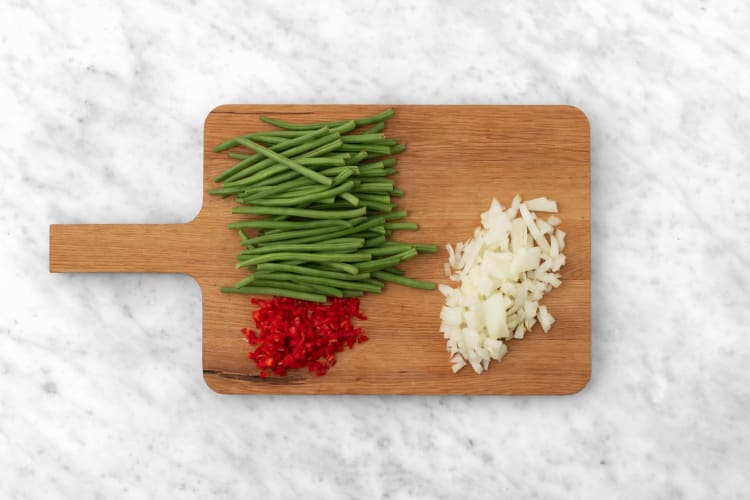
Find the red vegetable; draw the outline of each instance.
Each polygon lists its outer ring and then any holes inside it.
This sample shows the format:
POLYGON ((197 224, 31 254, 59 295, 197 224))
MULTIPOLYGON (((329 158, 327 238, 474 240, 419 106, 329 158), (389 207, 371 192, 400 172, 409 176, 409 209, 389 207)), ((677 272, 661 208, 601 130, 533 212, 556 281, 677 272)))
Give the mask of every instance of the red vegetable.
POLYGON ((266 378, 270 372, 280 376, 285 376, 288 369, 305 368, 321 377, 336 363, 335 353, 343 351, 345 345, 351 349, 355 343, 361 343, 367 340, 361 328, 355 328, 352 323, 352 318, 367 319, 359 310, 359 298, 333 298, 330 303, 323 304, 282 297, 275 297, 270 300, 252 299, 251 302, 259 306, 252 316, 256 326, 256 331, 243 327, 242 331, 250 345, 257 346, 247 355, 260 370, 260 376, 266 378))

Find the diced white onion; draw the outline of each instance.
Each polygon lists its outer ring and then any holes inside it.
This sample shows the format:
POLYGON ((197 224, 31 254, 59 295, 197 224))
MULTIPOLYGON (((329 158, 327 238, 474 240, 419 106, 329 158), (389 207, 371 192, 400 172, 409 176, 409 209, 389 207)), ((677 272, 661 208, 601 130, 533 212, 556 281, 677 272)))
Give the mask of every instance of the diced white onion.
POLYGON ((538 304, 543 295, 561 284, 559 270, 565 263, 564 247, 566 233, 557 227, 562 222, 555 215, 543 220, 533 212, 557 212, 557 203, 544 197, 524 202, 518 194, 505 210, 498 200, 493 199, 488 210, 480 215, 481 226, 475 229, 473 238, 453 246, 447 243, 449 258, 445 266, 446 275, 453 281, 460 282, 456 288, 441 283, 438 290, 445 296, 445 304, 440 313, 441 323, 440 330, 446 340, 446 349, 451 357, 450 361, 454 374, 469 364, 478 375, 489 369, 491 360, 500 361, 508 351, 506 342, 511 339, 522 339, 538 322, 544 332, 548 332, 555 320, 544 305, 538 304))

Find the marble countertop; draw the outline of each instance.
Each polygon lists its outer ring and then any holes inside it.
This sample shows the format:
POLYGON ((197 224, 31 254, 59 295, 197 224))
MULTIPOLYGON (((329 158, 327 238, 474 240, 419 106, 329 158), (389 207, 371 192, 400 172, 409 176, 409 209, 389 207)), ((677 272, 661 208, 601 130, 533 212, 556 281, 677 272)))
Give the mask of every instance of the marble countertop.
POLYGON ((750 115, 750 4, 736 1, 722 2, 526 2, 523 6, 490 2, 150 2, 148 8, 111 2, 5 2, 0 8, 0 498, 6 498, 526 498, 740 498, 747 495, 750 454, 750 341, 748 204, 750 115), (203 119, 216 104, 241 103, 515 103, 573 104, 586 112, 591 122, 592 197, 593 377, 585 391, 569 397, 226 397, 210 392, 201 378, 200 288, 188 277, 172 275, 52 275, 47 272, 49 223, 165 223, 189 221, 200 210, 203 119))

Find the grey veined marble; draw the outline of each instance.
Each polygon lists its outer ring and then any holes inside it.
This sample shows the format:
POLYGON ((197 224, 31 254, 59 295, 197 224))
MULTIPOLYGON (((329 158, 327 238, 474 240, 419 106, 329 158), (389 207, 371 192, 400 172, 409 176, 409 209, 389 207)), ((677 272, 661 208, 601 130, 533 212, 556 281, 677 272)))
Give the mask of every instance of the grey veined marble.
POLYGON ((750 456, 750 287, 750 161, 750 4, 746 2, 345 2, 10 2, 0 5, 0 497, 10 499, 63 498, 476 498, 747 498, 750 456), (185 276, 48 274, 48 224, 53 223, 183 222, 200 209, 202 129, 205 114, 219 103, 253 103, 558 103, 578 105, 589 115, 592 137, 593 379, 582 393, 569 397, 222 397, 208 390, 201 377, 200 289, 185 276))

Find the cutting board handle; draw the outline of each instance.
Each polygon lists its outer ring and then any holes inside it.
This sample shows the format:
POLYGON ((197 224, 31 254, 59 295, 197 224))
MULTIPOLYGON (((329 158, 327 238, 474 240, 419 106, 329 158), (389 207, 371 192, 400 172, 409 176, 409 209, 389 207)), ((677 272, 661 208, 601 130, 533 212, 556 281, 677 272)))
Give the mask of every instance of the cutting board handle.
POLYGON ((50 247, 49 252, 50 272, 134 272, 181 273, 190 274, 198 257, 191 249, 197 235, 193 223, 177 224, 58 224, 50 225, 50 247))

